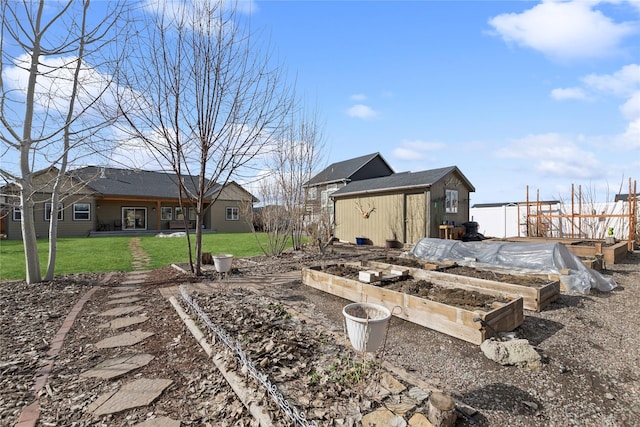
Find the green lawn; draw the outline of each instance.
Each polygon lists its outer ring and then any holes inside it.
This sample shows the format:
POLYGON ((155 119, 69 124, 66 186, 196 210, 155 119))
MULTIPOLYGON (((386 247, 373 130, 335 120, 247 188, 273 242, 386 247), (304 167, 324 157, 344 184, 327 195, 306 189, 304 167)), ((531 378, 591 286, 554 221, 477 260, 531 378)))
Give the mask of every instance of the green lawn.
MULTIPOLYGON (((110 237, 76 238, 58 238, 57 246, 56 275, 75 273, 113 271, 132 271, 132 261, 129 244, 133 236, 116 236, 110 237)), ((188 261, 186 237, 168 238, 157 238, 152 235, 135 236, 141 240, 140 245, 151 258, 150 268, 160 267, 176 263, 188 261)), ((213 253, 229 253, 235 256, 251 256, 263 255, 252 233, 203 234, 203 251, 213 253)), ((21 280, 25 278, 25 266, 23 245, 21 240, 2 240, 0 244, 0 280, 21 280)), ((43 276, 46 270, 48 251, 48 240, 38 240, 38 247, 43 276)), ((195 246, 195 235, 191 235, 192 247, 195 246)), ((263 239, 265 235, 259 234, 259 238, 263 239)))

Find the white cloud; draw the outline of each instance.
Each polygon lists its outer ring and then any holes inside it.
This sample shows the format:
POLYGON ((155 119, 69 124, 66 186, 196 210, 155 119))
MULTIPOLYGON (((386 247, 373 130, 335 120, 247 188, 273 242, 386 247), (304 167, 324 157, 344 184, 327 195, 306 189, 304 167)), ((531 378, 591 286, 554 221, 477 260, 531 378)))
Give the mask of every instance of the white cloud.
POLYGON ((624 117, 629 120, 635 120, 640 119, 640 90, 632 94, 630 98, 620 107, 620 109, 624 117))
POLYGON ((522 159, 533 166, 534 170, 545 176, 553 176, 584 179, 601 176, 601 162, 595 154, 580 147, 577 142, 582 146, 586 145, 582 138, 578 138, 579 142, 572 137, 554 133, 531 135, 512 141, 511 144, 497 151, 496 156, 501 158, 522 159))
POLYGON ((347 114, 351 117, 359 118, 366 120, 376 118, 378 115, 378 113, 370 107, 366 105, 362 104, 356 104, 347 110, 347 114))
POLYGON ((365 94, 359 93, 358 94, 354 94, 349 97, 350 100, 356 102, 362 102, 366 100, 367 98, 367 96, 365 94))
POLYGON ((401 145, 392 151, 392 156, 399 160, 407 161, 424 160, 428 158, 427 154, 431 152, 444 150, 447 146, 443 143, 439 142, 429 142, 417 140, 412 141, 402 141, 401 145))
POLYGON ((489 23, 505 42, 531 48, 557 60, 563 60, 607 57, 621 52, 620 44, 625 37, 638 31, 638 25, 630 22, 617 23, 593 7, 599 2, 591 1, 578 1, 560 2, 548 1, 537 5, 521 13, 509 13, 496 16, 490 19, 489 23))
POLYGON ((640 65, 636 64, 628 64, 612 74, 592 74, 588 75, 582 79, 583 83, 590 89, 607 94, 611 94, 624 97, 631 94, 640 88, 640 65))
POLYGON ((586 100, 590 98, 585 91, 581 88, 575 87, 570 88, 556 88, 551 91, 551 97, 557 100, 586 100))

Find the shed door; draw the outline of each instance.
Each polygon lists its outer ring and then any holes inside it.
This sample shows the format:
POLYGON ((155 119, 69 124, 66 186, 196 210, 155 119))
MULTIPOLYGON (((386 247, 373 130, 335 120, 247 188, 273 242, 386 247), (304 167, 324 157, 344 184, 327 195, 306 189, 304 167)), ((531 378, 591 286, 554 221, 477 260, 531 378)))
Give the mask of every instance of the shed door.
POLYGON ((409 194, 405 195, 405 221, 406 227, 405 234, 406 238, 405 243, 413 244, 425 236, 425 210, 424 193, 419 194, 409 194))

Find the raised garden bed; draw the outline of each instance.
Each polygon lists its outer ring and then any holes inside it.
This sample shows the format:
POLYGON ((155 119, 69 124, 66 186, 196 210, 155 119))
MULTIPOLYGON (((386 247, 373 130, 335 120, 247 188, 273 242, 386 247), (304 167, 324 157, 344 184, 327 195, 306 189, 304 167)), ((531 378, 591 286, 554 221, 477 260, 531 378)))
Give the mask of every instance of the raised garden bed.
POLYGON ((601 241, 574 241, 576 242, 566 243, 562 242, 572 253, 579 257, 589 259, 594 259, 597 254, 602 254, 605 264, 613 265, 626 258, 628 251, 628 245, 627 241, 621 241, 611 245, 606 244, 601 241))
POLYGON ((381 304, 390 309, 393 315, 406 320, 478 345, 496 333, 512 331, 523 323, 523 298, 517 295, 505 296, 490 295, 460 289, 456 291, 438 286, 427 281, 414 278, 384 278, 377 286, 331 273, 339 267, 344 274, 346 270, 344 263, 322 267, 303 268, 302 275, 304 284, 351 301, 381 304), (482 302, 473 307, 473 300, 482 302))
POLYGON ((400 268, 408 269, 408 273, 415 278, 429 280, 441 286, 462 288, 481 292, 496 296, 509 295, 519 295, 523 297, 523 306, 525 310, 540 311, 557 299, 560 293, 560 280, 550 280, 536 276, 503 274, 485 270, 481 270, 468 267, 456 266, 440 267, 438 271, 429 271, 419 267, 409 267, 417 260, 398 258, 392 258, 387 260, 369 261, 363 261, 360 265, 365 268, 379 269, 388 271, 400 268))

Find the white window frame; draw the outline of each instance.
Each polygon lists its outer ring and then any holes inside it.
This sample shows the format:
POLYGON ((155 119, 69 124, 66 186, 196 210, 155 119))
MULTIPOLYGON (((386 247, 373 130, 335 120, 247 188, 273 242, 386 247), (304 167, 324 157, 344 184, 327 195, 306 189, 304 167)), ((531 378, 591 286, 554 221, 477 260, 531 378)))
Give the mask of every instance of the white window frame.
POLYGON ((225 220, 228 221, 238 221, 239 219, 239 208, 234 206, 229 206, 225 208, 225 220))
POLYGON ((196 212, 195 208, 191 208, 193 207, 189 208, 188 209, 188 219, 191 221, 193 221, 197 219, 196 212))
POLYGON ((452 214, 458 213, 458 207, 459 203, 458 194, 458 190, 447 189, 445 190, 446 198, 445 204, 446 210, 445 208, 446 213, 454 213, 452 214))
POLYGON ((21 222, 22 215, 21 214, 21 207, 18 205, 20 204, 17 204, 13 206, 12 213, 12 220, 17 222, 21 222))
POLYGON ((169 221, 173 220, 173 208, 171 207, 161 207, 161 220, 165 221, 169 221))
MULTIPOLYGON (((45 202, 44 207, 44 220, 49 222, 51 218, 52 204, 51 202, 45 202)), ((63 205, 62 203, 58 203, 58 221, 63 221, 63 205)))
POLYGON ((308 190, 308 199, 311 200, 316 200, 317 198, 317 187, 310 187, 308 190))
POLYGON ((73 209, 73 221, 90 221, 91 219, 91 204, 89 203, 74 203, 72 207, 73 209), (87 210, 78 210, 79 207, 85 205, 87 206, 87 210), (88 216, 84 219, 83 217, 84 215, 88 216))

